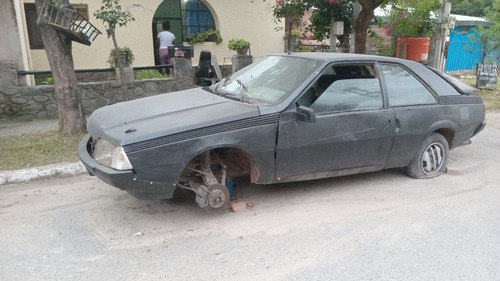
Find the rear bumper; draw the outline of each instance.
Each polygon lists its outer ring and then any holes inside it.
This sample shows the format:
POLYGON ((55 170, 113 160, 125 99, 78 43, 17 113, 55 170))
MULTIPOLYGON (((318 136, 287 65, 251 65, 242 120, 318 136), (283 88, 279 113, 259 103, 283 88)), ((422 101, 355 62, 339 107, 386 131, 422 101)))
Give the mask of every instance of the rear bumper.
POLYGON ((80 159, 91 176, 95 176, 104 182, 110 185, 126 191, 136 198, 148 200, 163 199, 171 198, 175 189, 175 185, 162 182, 143 181, 137 178, 133 170, 129 170, 119 171, 100 164, 93 159, 91 155, 90 135, 86 135, 79 144, 78 148, 78 152, 80 159))
POLYGON ((484 129, 486 125, 486 123, 484 120, 479 127, 475 130, 473 136, 475 136, 476 135, 484 129))

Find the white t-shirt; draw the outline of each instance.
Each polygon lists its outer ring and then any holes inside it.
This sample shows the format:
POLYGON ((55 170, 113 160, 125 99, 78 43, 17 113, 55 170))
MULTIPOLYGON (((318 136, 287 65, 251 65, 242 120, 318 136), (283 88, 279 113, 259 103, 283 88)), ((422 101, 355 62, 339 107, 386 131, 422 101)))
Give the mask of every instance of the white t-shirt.
POLYGON ((168 46, 172 46, 175 39, 175 35, 172 32, 168 31, 163 31, 159 33, 158 33, 157 37, 159 38, 160 44, 160 49, 168 48, 168 46))

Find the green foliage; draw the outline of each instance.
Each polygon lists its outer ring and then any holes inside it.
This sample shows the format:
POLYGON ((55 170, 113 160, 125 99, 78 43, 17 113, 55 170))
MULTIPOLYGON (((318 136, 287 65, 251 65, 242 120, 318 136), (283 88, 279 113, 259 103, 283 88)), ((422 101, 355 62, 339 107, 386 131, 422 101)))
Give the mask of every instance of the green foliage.
POLYGON ((292 29, 294 30, 291 30, 291 36, 298 37, 302 36, 303 34, 302 32, 296 29, 292 29))
MULTIPOLYGON (((131 49, 125 46, 125 47, 120 48, 120 57, 123 65, 126 66, 130 66, 133 62, 135 59, 133 53, 131 49)), ((110 53, 109 57, 107 61, 111 68, 113 68, 117 65, 115 55, 115 51, 114 49, 110 51, 110 53)))
POLYGON ((215 42, 218 44, 222 42, 222 38, 219 31, 213 29, 209 29, 209 30, 193 34, 188 35, 187 34, 186 39, 189 44, 193 44, 207 42, 215 42))
POLYGON ((294 23, 300 25, 305 11, 306 11, 313 7, 312 14, 310 18, 311 23, 307 28, 313 35, 312 39, 319 40, 323 40, 329 38, 331 23, 332 19, 344 22, 344 34, 350 34, 350 28, 352 24, 352 14, 354 1, 348 0, 311 0, 307 1, 303 0, 277 0, 275 5, 273 7, 273 14, 277 22, 280 22, 282 18, 288 19, 294 23))
POLYGON ((49 75, 37 74, 35 74, 34 77, 35 81, 35 85, 52 85, 54 84, 53 77, 49 75))
POLYGON ((50 0, 50 3, 56 7, 59 8, 63 6, 62 0, 50 0))
POLYGON ((493 5, 485 10, 487 19, 495 23, 489 27, 483 26, 479 26, 475 28, 477 35, 473 35, 469 36, 469 40, 476 42, 481 43, 483 47, 482 62, 486 60, 490 60, 493 58, 487 58, 486 56, 491 53, 495 50, 500 48, 500 0, 494 0, 493 5))
POLYGON ((311 6, 309 3, 302 0, 276 0, 276 4, 273 7, 273 15, 276 21, 280 22, 282 18, 288 19, 296 23, 299 23, 303 16, 305 11, 311 6))
POLYGON ((454 14, 473 16, 480 17, 485 17, 485 12, 489 10, 492 5, 493 0, 451 0, 452 5, 451 8, 451 13, 454 14))
POLYGON ((148 70, 143 70, 135 71, 135 74, 136 80, 159 79, 171 77, 167 74, 163 74, 157 70, 153 69, 146 69, 148 70))
POLYGON ((431 12, 437 11, 439 7, 439 0, 423 0, 421 1, 415 1, 412 6, 403 5, 399 6, 394 5, 389 16, 389 25, 390 33, 392 38, 411 37, 430 37, 435 34, 437 27, 437 20, 431 16, 431 12))
POLYGON ((114 33, 117 26, 121 27, 126 26, 127 23, 131 21, 135 21, 135 19, 132 15, 130 11, 123 11, 122 7, 119 3, 119 0, 102 0, 102 4, 101 9, 94 12, 94 16, 98 19, 102 20, 107 26, 106 31, 109 39, 114 33))
MULTIPOLYGON (((313 12, 310 19, 310 24, 307 29, 313 34, 313 39, 321 41, 325 39, 329 39, 332 18, 336 21, 344 21, 344 34, 348 36, 351 32, 353 5, 353 1, 348 0, 344 0, 331 3, 327 1, 314 0, 314 7, 316 8, 313 12)), ((338 39, 342 41, 342 38, 338 39)))
POLYGON ((369 31, 370 42, 372 46, 376 48, 378 55, 391 57, 395 55, 395 50, 393 45, 387 42, 386 42, 385 38, 372 31, 369 31))
POLYGON ((235 51, 250 47, 250 43, 247 41, 243 39, 231 39, 228 44, 228 48, 235 51))

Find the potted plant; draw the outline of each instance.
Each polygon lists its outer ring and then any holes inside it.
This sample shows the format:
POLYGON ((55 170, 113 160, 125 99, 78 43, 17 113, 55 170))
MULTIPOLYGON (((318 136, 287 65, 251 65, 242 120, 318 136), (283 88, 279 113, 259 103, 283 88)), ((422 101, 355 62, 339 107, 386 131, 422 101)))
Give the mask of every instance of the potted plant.
POLYGON ((291 36, 288 39, 289 50, 293 52, 296 52, 298 49, 298 38, 302 36, 303 34, 302 32, 296 29, 292 29, 289 35, 291 36))
POLYGON ((207 42, 214 42, 218 44, 222 42, 222 38, 219 31, 214 29, 210 29, 205 31, 188 35, 187 34, 186 39, 189 44, 193 44, 207 42))
MULTIPOLYGON (((135 58, 131 49, 127 47, 123 47, 119 48, 120 57, 123 68, 123 72, 125 76, 124 78, 128 81, 133 81, 134 79, 134 72, 132 67, 131 66, 135 58)), ((116 76, 116 78, 119 82, 121 78, 120 72, 121 74, 120 69, 118 66, 117 59, 115 55, 115 51, 116 50, 112 49, 109 56, 108 61, 107 61, 111 68, 115 68, 116 76)))
POLYGON ((243 39, 231 39, 230 41, 229 39, 228 47, 229 49, 237 52, 239 56, 240 55, 246 55, 250 46, 250 43, 247 41, 243 39))
MULTIPOLYGON (((128 67, 132 64, 135 59, 133 53, 131 49, 127 47, 123 47, 121 48, 120 49, 120 56, 122 63, 123 67, 128 67)), ((115 56, 115 52, 113 48, 110 53, 109 57, 107 61, 111 68, 116 68, 117 64, 115 56)))

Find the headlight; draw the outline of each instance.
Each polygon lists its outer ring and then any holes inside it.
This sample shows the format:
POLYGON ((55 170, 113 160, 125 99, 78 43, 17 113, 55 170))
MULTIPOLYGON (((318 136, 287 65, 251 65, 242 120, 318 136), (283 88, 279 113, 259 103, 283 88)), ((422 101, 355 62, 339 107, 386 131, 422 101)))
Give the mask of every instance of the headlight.
POLYGON ((133 168, 125 152, 121 146, 117 146, 104 139, 99 139, 95 145, 93 156, 94 160, 99 163, 105 166, 113 168, 119 170, 125 170, 133 168))

